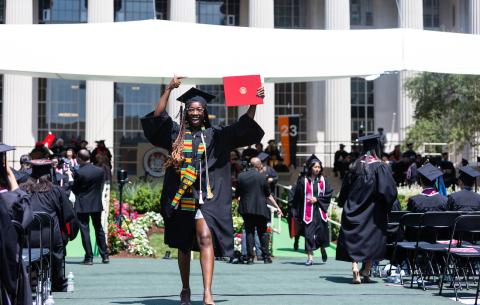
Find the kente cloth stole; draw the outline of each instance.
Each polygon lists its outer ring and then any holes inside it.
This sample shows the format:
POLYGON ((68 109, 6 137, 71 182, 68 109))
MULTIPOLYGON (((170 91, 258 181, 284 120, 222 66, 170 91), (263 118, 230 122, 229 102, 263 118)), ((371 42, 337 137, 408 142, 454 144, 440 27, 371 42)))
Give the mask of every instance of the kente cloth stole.
MULTIPOLYGON (((325 181, 323 176, 320 176, 320 179, 314 181, 310 181, 306 176, 305 179, 305 189, 303 221, 307 224, 311 223, 313 219, 314 204, 310 203, 309 199, 313 197, 318 197, 325 193, 325 181), (317 194, 313 194, 314 192, 314 183, 317 183, 317 194)), ((326 222, 328 219, 328 215, 318 206, 321 216, 322 220, 326 222)))
MULTIPOLYGON (((184 150, 183 150, 185 159, 182 163, 180 174, 180 183, 179 188, 170 204, 176 209, 180 206, 182 210, 195 211, 196 204, 191 187, 195 182, 198 176, 198 170, 193 162, 195 161, 195 154, 193 151, 193 137, 191 131, 186 131, 184 139, 184 150)), ((205 151, 205 145, 201 142, 198 147, 196 154, 196 159, 200 160, 205 151)))

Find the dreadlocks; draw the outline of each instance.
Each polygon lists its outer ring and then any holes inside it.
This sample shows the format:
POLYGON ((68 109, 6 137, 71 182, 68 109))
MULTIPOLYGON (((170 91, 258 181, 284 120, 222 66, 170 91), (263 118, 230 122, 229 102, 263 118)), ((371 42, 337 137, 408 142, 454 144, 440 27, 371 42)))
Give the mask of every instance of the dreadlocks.
POLYGON ((184 160, 184 152, 183 154, 184 146, 184 141, 186 125, 185 116, 186 118, 186 108, 185 113, 182 105, 179 112, 180 122, 180 127, 179 132, 175 140, 172 145, 172 151, 171 155, 165 163, 165 168, 172 166, 177 169, 179 169, 181 165, 184 160))

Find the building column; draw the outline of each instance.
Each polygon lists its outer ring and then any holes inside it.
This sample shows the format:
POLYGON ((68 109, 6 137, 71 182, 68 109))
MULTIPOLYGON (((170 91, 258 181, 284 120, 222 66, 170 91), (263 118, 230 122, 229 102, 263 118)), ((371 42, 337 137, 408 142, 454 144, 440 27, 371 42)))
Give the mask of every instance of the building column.
MULTIPOLYGON (((86 140, 92 145, 97 140, 104 140, 107 147, 113 152, 114 140, 114 83, 111 81, 104 81, 88 80, 86 83, 86 140)), ((101 1, 95 0, 89 0, 88 5, 88 22, 93 23, 114 22, 114 4, 113 0, 105 0, 101 1)))
MULTIPOLYGON (((275 84, 270 82, 263 84, 265 91, 265 95, 264 104, 257 107, 255 119, 265 132, 262 142, 265 146, 270 139, 275 139, 275 84)), ((248 23, 249 27, 268 28, 274 28, 274 0, 249 0, 249 14, 248 23)))
MULTIPOLYGON (((415 104, 407 94, 404 84, 410 78, 415 76, 415 73, 411 71, 400 71, 398 79, 398 120, 399 140, 404 141, 407 135, 408 129, 414 122, 415 104)), ((413 0, 399 0, 398 3, 399 21, 398 23, 400 28, 423 29, 423 1, 413 0)))
MULTIPOLYGON (((17 162, 22 154, 28 154, 34 146, 37 137, 38 125, 38 118, 35 116, 37 104, 33 99, 33 81, 32 77, 9 74, 5 74, 3 80, 4 91, 3 102, 3 137, 2 141, 17 148, 14 155, 17 162), (25 123, 19 123, 20 121, 25 123)), ((33 24, 33 0, 7 0, 6 5, 5 20, 7 24, 33 24)), ((12 160, 9 154, 8 160, 12 160)))
MULTIPOLYGON (((181 22, 196 23, 196 0, 169 0, 169 20, 174 21, 181 22)), ((166 110, 172 118, 176 116, 179 111, 181 105, 176 99, 184 93, 194 85, 182 85, 177 88, 171 92, 167 106, 166 110)))
MULTIPOLYGON (((325 80, 325 87, 325 152, 328 156, 337 150, 339 143, 349 144, 351 136, 351 87, 350 78, 341 78, 343 79, 325 80)), ((325 30, 350 30, 350 25, 349 0, 325 0, 325 30)), ((326 165, 329 166, 333 165, 333 161, 326 159, 326 165)))
MULTIPOLYGON (((316 82, 308 82, 306 87, 307 93, 307 109, 306 122, 307 142, 317 144, 314 146, 309 146, 307 150, 308 153, 314 153, 324 161, 323 149, 325 148, 321 144, 325 139, 324 131, 325 129, 324 123, 325 103, 324 99, 325 81, 318 81, 316 82)), ((323 13, 324 9, 324 5, 323 1, 317 0, 311 0, 307 2, 308 4, 308 12, 309 28, 314 29, 323 29, 325 23, 323 13)))
POLYGON ((471 34, 474 34, 479 35, 480 33, 480 2, 477 0, 469 0, 469 17, 468 15, 469 21, 469 30, 471 34))

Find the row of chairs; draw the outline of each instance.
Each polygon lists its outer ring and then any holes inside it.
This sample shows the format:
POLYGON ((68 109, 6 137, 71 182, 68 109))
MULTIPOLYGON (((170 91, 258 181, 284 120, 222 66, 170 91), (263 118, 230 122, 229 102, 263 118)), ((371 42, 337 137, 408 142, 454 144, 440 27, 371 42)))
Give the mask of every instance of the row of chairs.
MULTIPOLYGON (((51 248, 53 244, 54 236, 54 220, 50 215, 44 212, 35 212, 33 216, 33 221, 30 227, 25 231, 19 222, 13 220, 12 222, 16 230, 18 238, 19 252, 18 261, 23 263, 27 272, 32 290, 34 302, 37 305, 43 304, 51 293, 52 265, 52 253, 51 248)), ((20 293, 19 288, 21 285, 17 282, 17 295, 20 293)), ((21 274, 21 265, 17 273, 21 274)))
MULTIPOLYGON (((468 213, 444 211, 440 212, 412 213, 403 211, 390 213, 389 227, 397 226, 395 241, 386 246, 394 249, 391 259, 390 270, 395 263, 400 270, 405 265, 410 275, 410 288, 416 282, 423 290, 427 289, 426 281, 438 284, 440 296, 442 294, 446 282, 450 283, 449 287, 453 289, 458 302, 458 292, 464 289, 468 290, 472 285, 476 285, 475 305, 477 304, 480 286, 480 244, 476 244, 480 235, 480 213, 468 213)), ((401 284, 404 284, 405 278, 401 277, 401 284)))

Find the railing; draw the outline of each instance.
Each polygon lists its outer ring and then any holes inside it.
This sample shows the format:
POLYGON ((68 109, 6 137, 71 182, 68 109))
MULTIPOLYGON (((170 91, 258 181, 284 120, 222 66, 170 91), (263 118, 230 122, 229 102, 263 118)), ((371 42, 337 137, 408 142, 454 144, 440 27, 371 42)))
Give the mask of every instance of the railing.
MULTIPOLYGON (((287 204, 288 204, 288 201, 282 198, 281 195, 285 190, 289 191, 293 188, 292 187, 291 185, 286 186, 288 185, 277 184, 275 188, 275 199, 277 202, 281 202, 287 204)), ((329 229, 329 241, 332 242, 332 228, 331 226, 333 225, 339 228, 341 227, 341 223, 335 221, 328 217, 329 229)), ((335 202, 332 202, 330 205, 329 210, 327 214, 329 214, 332 209, 337 206, 335 202)), ((281 220, 282 219, 279 219, 279 225, 281 220)), ((273 214, 272 216, 272 223, 273 221, 273 214)))

